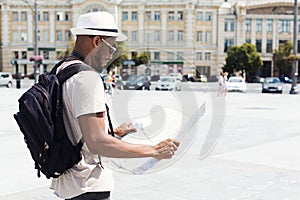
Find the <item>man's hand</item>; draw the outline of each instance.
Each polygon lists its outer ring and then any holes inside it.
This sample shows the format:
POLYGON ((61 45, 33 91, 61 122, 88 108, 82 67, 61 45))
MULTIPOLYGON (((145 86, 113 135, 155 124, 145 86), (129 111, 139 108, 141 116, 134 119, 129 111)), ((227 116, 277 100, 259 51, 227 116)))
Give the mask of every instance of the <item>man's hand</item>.
POLYGON ((114 132, 120 137, 122 137, 131 132, 136 132, 137 130, 136 128, 132 127, 132 123, 130 122, 126 122, 122 124, 119 127, 115 128, 114 132))
POLYGON ((176 150, 177 150, 180 143, 179 141, 171 139, 168 139, 161 142, 154 146, 156 152, 154 153, 153 157, 160 160, 163 159, 170 159, 174 155, 176 150))

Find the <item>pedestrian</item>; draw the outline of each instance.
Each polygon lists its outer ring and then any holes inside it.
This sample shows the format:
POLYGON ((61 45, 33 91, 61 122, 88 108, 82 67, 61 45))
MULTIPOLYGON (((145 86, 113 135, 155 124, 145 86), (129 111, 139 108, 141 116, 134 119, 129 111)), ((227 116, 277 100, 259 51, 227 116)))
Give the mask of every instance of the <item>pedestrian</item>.
MULTIPOLYGON (((95 71, 91 70, 82 71, 73 76, 64 83, 63 87, 64 121, 68 136, 74 145, 81 140, 85 142, 81 151, 82 156, 82 160, 57 178, 52 180, 51 188, 58 197, 66 199, 80 200, 83 199, 109 199, 110 193, 114 187, 114 183, 112 174, 107 167, 103 167, 101 163, 101 156, 119 158, 129 158, 152 157, 158 159, 171 159, 179 145, 178 141, 171 139, 166 139, 155 145, 134 144, 122 141, 108 134, 107 120, 105 102, 104 86, 99 74, 95 71)), ((99 70, 99 66, 105 66, 111 58, 115 50, 115 44, 116 40, 125 40, 127 37, 119 33, 113 16, 107 12, 102 11, 83 14, 79 16, 77 27, 71 29, 72 34, 76 36, 75 46, 71 56, 58 68, 57 72, 68 65, 73 62, 83 62, 95 69, 99 70)), ((130 122, 126 122, 114 129, 115 134, 121 137, 130 132, 137 131, 132 127, 130 122)))
POLYGON ((224 86, 224 96, 226 96, 228 91, 228 72, 224 72, 223 74, 224 86))
POLYGON ((224 77, 223 72, 220 72, 218 79, 218 86, 219 86, 218 90, 217 95, 219 95, 223 94, 224 90, 224 77))

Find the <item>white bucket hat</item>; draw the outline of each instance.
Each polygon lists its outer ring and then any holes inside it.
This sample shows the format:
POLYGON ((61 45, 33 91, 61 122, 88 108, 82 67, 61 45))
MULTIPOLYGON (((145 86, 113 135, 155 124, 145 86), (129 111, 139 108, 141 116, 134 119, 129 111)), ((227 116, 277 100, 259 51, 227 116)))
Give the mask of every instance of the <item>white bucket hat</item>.
POLYGON ((116 41, 123 41, 127 39, 127 37, 123 34, 118 32, 118 29, 113 16, 110 13, 103 11, 99 12, 93 12, 80 15, 78 21, 77 26, 76 28, 72 28, 70 29, 73 35, 92 35, 107 36, 116 37, 116 41))

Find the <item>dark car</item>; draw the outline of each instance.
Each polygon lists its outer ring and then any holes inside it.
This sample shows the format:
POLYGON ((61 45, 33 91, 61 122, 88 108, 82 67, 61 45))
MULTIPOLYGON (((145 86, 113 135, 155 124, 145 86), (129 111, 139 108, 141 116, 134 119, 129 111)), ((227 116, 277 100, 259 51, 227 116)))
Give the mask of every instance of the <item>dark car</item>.
POLYGON ((127 80, 125 86, 124 84, 124 89, 135 90, 150 90, 150 84, 151 86, 150 78, 146 75, 131 75, 127 80))
POLYGON ((265 78, 263 83, 262 84, 262 93, 273 92, 278 93, 282 93, 282 83, 278 77, 269 77, 265 78))
POLYGON ((292 79, 286 76, 282 75, 280 78, 280 81, 283 83, 292 83, 292 79))

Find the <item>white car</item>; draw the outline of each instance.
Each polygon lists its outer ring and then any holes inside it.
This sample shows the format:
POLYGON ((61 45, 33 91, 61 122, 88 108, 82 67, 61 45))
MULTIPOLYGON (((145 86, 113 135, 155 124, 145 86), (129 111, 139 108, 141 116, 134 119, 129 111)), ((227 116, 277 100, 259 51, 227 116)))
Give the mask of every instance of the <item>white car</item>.
POLYGON ((1 86, 5 86, 9 88, 12 86, 12 81, 13 79, 11 73, 7 72, 0 72, 0 84, 1 86))
POLYGON ((182 81, 183 77, 182 78, 182 74, 178 73, 170 73, 169 76, 173 77, 181 81, 182 81))
POLYGON ((228 92, 233 91, 246 92, 247 90, 247 86, 245 82, 244 78, 240 77, 230 77, 227 83, 227 88, 228 92))
POLYGON ((181 81, 177 79, 174 77, 161 77, 161 78, 157 83, 157 85, 155 89, 158 90, 165 90, 170 91, 174 90, 179 91, 181 90, 181 81))

